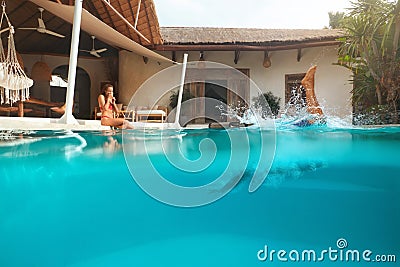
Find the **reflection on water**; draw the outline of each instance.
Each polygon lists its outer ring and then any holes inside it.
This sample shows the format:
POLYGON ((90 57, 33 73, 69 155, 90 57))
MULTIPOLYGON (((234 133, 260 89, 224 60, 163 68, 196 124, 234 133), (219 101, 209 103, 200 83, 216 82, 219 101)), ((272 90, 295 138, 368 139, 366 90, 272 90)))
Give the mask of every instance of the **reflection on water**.
POLYGON ((103 146, 104 152, 106 154, 113 154, 120 150, 122 147, 118 140, 112 137, 108 137, 106 142, 105 142, 103 146))

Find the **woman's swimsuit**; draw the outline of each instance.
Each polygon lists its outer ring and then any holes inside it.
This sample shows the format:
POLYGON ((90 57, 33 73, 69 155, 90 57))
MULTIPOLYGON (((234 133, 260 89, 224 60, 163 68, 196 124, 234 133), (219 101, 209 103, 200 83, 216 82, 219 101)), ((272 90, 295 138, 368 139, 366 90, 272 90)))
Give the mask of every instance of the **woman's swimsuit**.
MULTIPOLYGON (((101 118, 106 118, 110 119, 112 118, 106 115, 102 115, 101 118)), ((113 106, 111 105, 109 105, 109 110, 113 111, 111 110, 113 110, 113 106)), ((103 111, 103 107, 100 107, 100 111, 103 111)))

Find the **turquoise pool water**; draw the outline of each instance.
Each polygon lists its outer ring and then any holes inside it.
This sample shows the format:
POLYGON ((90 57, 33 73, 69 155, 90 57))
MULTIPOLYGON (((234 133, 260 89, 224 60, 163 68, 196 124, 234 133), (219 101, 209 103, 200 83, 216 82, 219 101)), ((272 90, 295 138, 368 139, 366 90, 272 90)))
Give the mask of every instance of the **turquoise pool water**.
MULTIPOLYGON (((122 132, 53 132, 49 131, 2 133, 0 144, 0 267, 55 266, 253 266, 362 266, 368 265, 397 266, 400 259, 400 128, 360 129, 332 129, 324 127, 277 129, 275 158, 266 180, 256 192, 249 193, 248 188, 255 166, 251 157, 241 180, 231 192, 217 201, 204 206, 192 208, 180 208, 161 203, 148 195, 135 183, 127 166, 122 149, 122 132), (373 263, 329 259, 327 254, 319 262, 295 260, 294 251, 314 250, 319 258, 322 251, 329 248, 344 252, 348 250, 371 251, 370 259, 375 260, 375 255, 386 256, 387 261, 395 256, 397 262, 373 263), (280 254, 289 262, 278 259, 277 253, 270 255, 271 250, 285 250, 287 255, 280 254), (348 247, 339 249, 337 241, 344 238, 348 247), (264 258, 266 245, 269 257, 262 261, 257 255, 264 258)), ((158 132, 151 132, 151 157, 170 181, 185 186, 198 186, 211 182, 212 174, 221 172, 228 163, 226 159, 226 132, 219 130, 186 130, 168 133, 166 145, 174 151, 178 143, 186 149, 182 152, 192 161, 200 156, 198 145, 205 135, 218 147, 214 165, 203 173, 193 175, 170 168, 157 144, 158 132)), ((144 168, 141 151, 134 151, 132 155, 138 168, 144 168)), ((144 139, 143 133, 132 131, 132 141, 144 139)))

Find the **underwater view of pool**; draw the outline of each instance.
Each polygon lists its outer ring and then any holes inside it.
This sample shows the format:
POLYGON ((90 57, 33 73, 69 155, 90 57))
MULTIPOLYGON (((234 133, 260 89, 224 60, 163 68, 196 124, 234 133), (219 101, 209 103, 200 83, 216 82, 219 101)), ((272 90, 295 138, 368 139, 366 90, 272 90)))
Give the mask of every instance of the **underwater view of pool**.
MULTIPOLYGON (((271 137, 277 142, 271 167, 265 180, 256 191, 249 193, 249 185, 258 166, 253 154, 245 159, 245 169, 237 176, 230 176, 241 179, 232 190, 218 200, 205 205, 187 208, 166 204, 157 200, 142 190, 133 177, 131 168, 141 170, 142 175, 150 168, 137 142, 147 141, 147 153, 162 176, 174 184, 187 187, 207 185, 231 163, 227 159, 230 147, 227 143, 227 136, 238 131, 248 131, 251 137, 252 128, 223 130, 203 129, 162 132, 155 130, 144 133, 135 129, 125 134, 120 131, 94 132, 18 131, 0 132, 0 267, 54 266, 83 267, 106 266, 288 266, 364 266, 368 264, 397 267, 400 259, 400 127, 364 128, 330 128, 326 126, 310 127, 279 127, 274 131, 263 129, 266 144, 271 137), (171 156, 181 153, 194 163, 199 157, 207 157, 207 145, 215 148, 216 154, 211 156, 213 163, 201 172, 184 171, 171 164, 165 154, 168 149, 171 156), (128 137, 130 150, 124 152, 124 134, 128 137), (204 151, 198 148, 204 137, 213 144, 203 143, 204 151)), ((259 139, 249 139, 254 153, 259 153, 259 139)), ((214 190, 222 190, 225 185, 218 185, 214 190)))

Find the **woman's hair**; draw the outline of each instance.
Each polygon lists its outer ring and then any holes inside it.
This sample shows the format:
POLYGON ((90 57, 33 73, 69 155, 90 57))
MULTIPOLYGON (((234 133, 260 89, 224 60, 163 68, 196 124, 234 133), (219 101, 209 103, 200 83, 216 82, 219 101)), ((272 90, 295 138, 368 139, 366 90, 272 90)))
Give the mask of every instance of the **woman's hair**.
POLYGON ((108 83, 106 85, 105 83, 102 87, 101 94, 105 95, 105 92, 108 87, 112 87, 113 89, 113 85, 108 83))

